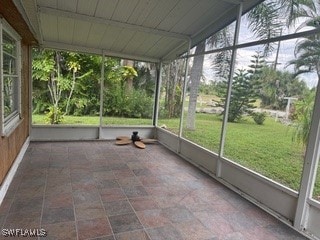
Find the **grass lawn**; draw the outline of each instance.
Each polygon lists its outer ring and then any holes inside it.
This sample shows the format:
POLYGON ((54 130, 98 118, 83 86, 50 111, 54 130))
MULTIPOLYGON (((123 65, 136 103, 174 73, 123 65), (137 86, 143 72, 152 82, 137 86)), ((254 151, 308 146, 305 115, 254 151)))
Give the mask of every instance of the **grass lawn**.
MULTIPOLYGON (((261 174, 295 190, 299 189, 303 165, 304 150, 302 145, 292 141, 293 132, 293 128, 274 121, 272 118, 267 118, 264 125, 258 125, 251 119, 246 119, 239 123, 228 123, 224 153, 224 156, 244 166, 261 174)), ((184 130, 183 134, 184 137, 206 148, 215 152, 219 152, 220 139, 222 124, 221 117, 213 114, 204 114, 198 113, 196 116, 196 131, 184 130)), ((162 119, 158 122, 167 126, 170 131, 177 133, 179 128, 179 119, 171 120, 162 119)), ((314 196, 320 196, 320 164, 314 191, 314 196)))
MULTIPOLYGON (((142 119, 128 118, 110 117, 107 117, 103 118, 103 123, 107 125, 152 125, 152 120, 150 119, 142 119)), ((63 121, 61 124, 88 125, 99 125, 100 120, 99 116, 64 116, 63 121)), ((33 114, 32 117, 32 123, 35 124, 48 124, 46 121, 46 116, 44 115, 37 115, 33 114)))
MULTIPOLYGON (((301 145, 292 141, 293 128, 274 121, 273 119, 267 118, 264 125, 257 125, 251 119, 247 119, 239 123, 228 123, 224 155, 228 158, 263 175, 283 184, 295 190, 299 188, 303 162, 303 155, 304 151, 301 145)), ((220 138, 222 122, 220 116, 209 114, 196 114, 196 131, 184 130, 183 134, 184 137, 206 148, 215 152, 219 151, 220 138)), ((151 119, 135 119, 108 117, 104 119, 104 123, 108 123, 108 125, 151 125, 151 119)), ((80 117, 72 116, 65 116, 63 124, 76 124, 99 125, 99 117, 89 116, 80 117)), ((159 119, 159 125, 165 124, 169 131, 177 133, 179 128, 179 119, 159 119)), ((315 187, 314 196, 320 196, 320 166, 319 168, 315 187)), ((33 115, 33 124, 45 124, 45 117, 42 115, 33 115)))

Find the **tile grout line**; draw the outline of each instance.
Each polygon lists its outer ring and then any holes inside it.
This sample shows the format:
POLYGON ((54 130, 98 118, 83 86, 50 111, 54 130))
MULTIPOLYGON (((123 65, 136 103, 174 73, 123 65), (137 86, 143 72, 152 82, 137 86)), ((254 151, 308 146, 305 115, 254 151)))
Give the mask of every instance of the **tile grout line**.
MULTIPOLYGON (((151 236, 150 235, 147 230, 149 229, 153 229, 158 227, 146 227, 142 224, 140 219, 136 211, 133 207, 128 197, 128 201, 134 212, 143 228, 144 231, 149 239, 152 240, 151 236)), ((156 203, 157 203, 158 208, 159 207, 157 201, 156 201, 154 196, 148 194, 150 193, 146 192, 148 193, 147 197, 149 198, 156 203)), ((149 187, 143 186, 145 185, 141 182, 142 185, 144 189, 146 189, 149 187)), ((145 164, 143 161, 143 166, 148 169, 149 169, 145 164)), ((146 155, 147 153, 149 158, 150 158, 149 153, 150 152, 146 152, 146 155)), ((134 173, 135 177, 137 177, 139 176, 136 176, 134 173)), ((162 211, 162 208, 159 209, 162 211)), ((170 225, 172 225, 171 223, 170 221, 170 225)))
POLYGON ((67 157, 69 172, 70 181, 71 187, 72 200, 74 216, 74 220, 76 235, 76 239, 79 240, 78 226, 77 221, 76 213, 76 209, 75 209, 76 207, 74 199, 74 193, 73 195, 74 191, 72 190, 74 190, 72 182, 71 173, 71 166, 69 158, 70 154, 70 148, 68 145, 67 150, 68 148, 67 155, 68 153, 67 157))
MULTIPOLYGON (((141 221, 138 216, 137 213, 133 207, 130 201, 130 198, 126 195, 124 189, 123 191, 123 186, 120 184, 119 183, 117 178, 115 178, 116 182, 118 183, 120 188, 123 192, 125 194, 125 198, 124 199, 128 202, 130 206, 133 211, 133 212, 137 218, 139 222, 142 227, 141 229, 136 229, 128 232, 137 232, 141 230, 143 230, 150 240, 151 240, 151 238, 147 232, 145 227, 141 222, 141 221)), ((127 164, 127 161, 125 164, 130 170, 131 171, 132 171, 135 177, 137 177, 127 164)), ((117 153, 117 155, 120 159, 122 157, 117 153)), ((115 239, 116 239, 116 235, 114 234, 115 239)), ((117 233, 119 234, 123 233, 122 231, 121 233, 117 233)), ((144 185, 141 182, 142 186, 144 185)), ((118 215, 114 215, 112 216, 116 216, 118 215)), ((113 232, 113 229, 111 228, 112 230, 113 232)), ((120 213, 119 215, 121 215, 120 213)), ((109 225, 111 226, 111 224, 109 225)), ((106 209, 105 210, 106 212, 106 209)))
POLYGON ((101 203, 104 210, 104 213, 106 217, 108 223, 110 227, 113 238, 116 239, 115 236, 114 231, 113 233, 113 229, 110 222, 109 218, 107 214, 107 212, 101 197, 101 193, 98 188, 100 203, 101 203))
MULTIPOLYGON (((108 217, 107 212, 101 197, 101 192, 97 186, 97 184, 95 179, 93 179, 96 187, 97 187, 97 188, 99 195, 99 199, 104 211, 104 214, 111 230, 111 232, 113 239, 116 239, 110 222, 108 217)), ((105 237, 103 236, 99 236, 101 237, 94 237, 87 240, 93 239, 92 240, 102 237, 105 237)), ((87 159, 90 163, 92 165, 91 161, 89 160, 91 159, 87 159)), ((91 170, 93 172, 94 172, 92 167, 91 170)), ((111 236, 109 235, 104 235, 107 236, 111 236)), ((87 158, 87 154, 86 152, 86 156, 87 158)))
MULTIPOLYGON (((45 180, 45 184, 43 192, 42 202, 42 206, 40 218, 40 228, 42 228, 43 212, 44 214, 45 204, 46 194, 48 178, 48 169, 50 165, 50 157, 52 150, 50 147, 50 152, 48 161, 48 165, 46 167, 45 176, 46 174, 45 180)), ((42 239, 41 238, 39 235, 38 240, 42 239)), ((48 232, 45 233, 48 235, 48 232)), ((51 147, 53 146, 51 145, 50 145, 51 147)))

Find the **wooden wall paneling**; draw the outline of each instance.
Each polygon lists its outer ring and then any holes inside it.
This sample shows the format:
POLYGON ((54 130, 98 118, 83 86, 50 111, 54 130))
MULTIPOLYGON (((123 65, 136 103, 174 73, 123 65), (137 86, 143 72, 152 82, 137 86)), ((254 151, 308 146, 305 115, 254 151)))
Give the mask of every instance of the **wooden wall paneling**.
POLYGON ((4 145, 5 145, 3 140, 4 139, 0 138, 0 150, 1 148, 0 155, 0 183, 1 183, 5 173, 3 172, 5 172, 4 169, 4 165, 5 155, 6 151, 4 151, 5 147, 4 145))
POLYGON ((21 121, 14 131, 8 136, 0 138, 0 146, 1 151, 0 156, 0 183, 2 183, 19 153, 21 148, 28 136, 29 132, 29 86, 29 80, 31 66, 29 66, 29 58, 30 54, 28 45, 22 44, 21 54, 22 59, 21 87, 21 111, 22 117, 21 121))

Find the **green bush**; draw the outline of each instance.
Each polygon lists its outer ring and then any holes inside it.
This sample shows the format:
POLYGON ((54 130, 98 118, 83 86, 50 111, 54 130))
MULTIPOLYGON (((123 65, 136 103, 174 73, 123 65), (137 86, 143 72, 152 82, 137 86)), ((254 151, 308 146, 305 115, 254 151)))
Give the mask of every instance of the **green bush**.
POLYGON ((51 106, 49 108, 49 112, 46 113, 46 122, 52 124, 58 124, 62 122, 63 120, 63 114, 60 108, 59 107, 51 106))
POLYGON ((130 93, 125 93, 124 89, 118 88, 110 89, 104 94, 106 95, 104 103, 105 108, 104 110, 104 114, 114 116, 134 118, 149 118, 152 116, 153 106, 153 102, 154 102, 153 98, 147 95, 146 91, 142 90, 137 90, 133 89, 130 93))
POLYGON ((253 119, 254 120, 256 124, 261 125, 263 124, 266 118, 266 113, 264 112, 255 112, 251 114, 253 119))
POLYGON ((124 116, 128 117, 139 118, 149 118, 152 116, 153 104, 153 98, 152 98, 147 95, 145 91, 134 90, 127 96, 126 101, 127 101, 124 113, 124 116))

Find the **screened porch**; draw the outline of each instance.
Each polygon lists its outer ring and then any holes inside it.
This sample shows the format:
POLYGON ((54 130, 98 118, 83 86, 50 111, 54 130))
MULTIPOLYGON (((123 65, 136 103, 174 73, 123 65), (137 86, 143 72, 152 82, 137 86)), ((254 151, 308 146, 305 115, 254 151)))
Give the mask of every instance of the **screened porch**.
MULTIPOLYGON (((288 1, 225 0, 191 1, 185 0, 151 1, 109 1, 105 0, 85 1, 14 0, 13 2, 37 43, 29 44, 29 81, 11 90, 30 89, 28 95, 8 94, 10 101, 3 100, 3 109, 12 102, 27 98, 28 105, 25 130, 29 133, 2 185, 3 199, 1 207, 3 228, 45 228, 50 239, 183 239, 320 239, 320 188, 319 151, 320 94, 318 65, 319 5, 314 1, 291 6, 288 1), (145 149, 135 148, 133 144, 119 146, 115 144, 117 136, 131 136, 133 131, 137 131, 142 139, 155 139, 157 143, 147 144, 145 149), (44 78, 45 62, 53 60, 51 77, 44 78), (57 109, 61 110, 61 121, 55 114, 57 109), (289 15, 288 9, 293 9, 296 14, 289 15)), ((1 130, 4 137, 11 131, 7 114, 1 121, 1 130)), ((16 104, 17 111, 24 108, 23 104, 16 104)))

